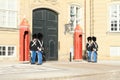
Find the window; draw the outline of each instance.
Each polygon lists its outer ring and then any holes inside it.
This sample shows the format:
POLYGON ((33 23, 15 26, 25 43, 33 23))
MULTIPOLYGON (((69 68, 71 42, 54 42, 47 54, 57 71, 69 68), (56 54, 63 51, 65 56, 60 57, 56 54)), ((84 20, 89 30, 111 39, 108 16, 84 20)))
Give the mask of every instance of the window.
POLYGON ((14 49, 15 51, 14 47, 8 47, 8 56, 10 56, 14 54, 14 49))
POLYGON ((19 0, 0 0, 0 27, 11 28, 16 28, 17 26, 17 1, 19 0))
POLYGON ((14 56, 15 55, 16 47, 14 46, 5 46, 1 45, 0 48, 0 56, 14 56))
POLYGON ((120 4, 113 4, 115 5, 111 5, 110 10, 110 31, 113 32, 120 32, 120 4))
POLYGON ((120 47, 110 47, 110 56, 120 56, 120 47))
POLYGON ((75 31, 74 30, 76 26, 76 25, 81 23, 81 11, 79 10, 81 10, 80 6, 76 5, 71 5, 70 8, 70 19, 71 27, 71 31, 75 31))

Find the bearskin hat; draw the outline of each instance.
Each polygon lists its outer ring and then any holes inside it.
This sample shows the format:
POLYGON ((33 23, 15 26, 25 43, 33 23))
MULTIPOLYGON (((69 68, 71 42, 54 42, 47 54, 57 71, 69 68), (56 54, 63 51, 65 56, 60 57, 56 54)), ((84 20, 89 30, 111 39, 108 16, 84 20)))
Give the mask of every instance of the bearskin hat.
POLYGON ((42 33, 38 33, 38 36, 37 34, 38 39, 42 40, 41 39, 43 38, 43 34, 42 33))
POLYGON ((32 39, 37 38, 37 34, 33 34, 32 37, 32 39))
POLYGON ((93 41, 96 41, 96 37, 94 35, 92 38, 93 41))
POLYGON ((90 41, 93 39, 89 36, 88 38, 87 36, 87 40, 90 41))

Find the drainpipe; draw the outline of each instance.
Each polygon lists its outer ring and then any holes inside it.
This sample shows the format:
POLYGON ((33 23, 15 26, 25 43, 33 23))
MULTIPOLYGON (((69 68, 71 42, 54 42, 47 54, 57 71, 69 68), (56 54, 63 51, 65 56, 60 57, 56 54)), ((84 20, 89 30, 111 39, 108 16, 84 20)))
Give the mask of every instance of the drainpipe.
POLYGON ((94 0, 92 0, 92 35, 94 35, 94 0))
POLYGON ((93 36, 94 34, 94 0, 90 0, 90 36, 93 36))
POLYGON ((91 28, 92 20, 91 17, 92 19, 91 14, 92 10, 91 7, 92 9, 91 4, 91 0, 90 1, 90 37, 91 35, 91 31, 92 29, 91 28))
MULTIPOLYGON (((85 35, 84 40, 84 46, 85 44, 86 45, 86 5, 86 0, 84 0, 84 33, 85 33, 84 37, 85 35)), ((85 45, 85 48, 86 50, 86 48, 87 47, 85 45)))

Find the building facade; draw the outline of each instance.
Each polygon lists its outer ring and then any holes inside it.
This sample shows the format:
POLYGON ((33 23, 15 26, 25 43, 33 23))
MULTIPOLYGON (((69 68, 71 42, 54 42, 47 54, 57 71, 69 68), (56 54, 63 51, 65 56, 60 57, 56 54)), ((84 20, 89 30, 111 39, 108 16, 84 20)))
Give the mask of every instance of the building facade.
POLYGON ((1 17, 0 24, 0 54, 0 60, 5 61, 19 61, 20 53, 20 43, 19 45, 20 39, 19 33, 20 29, 20 24, 24 17, 28 20, 30 32, 30 38, 32 34, 41 32, 44 36, 44 43, 46 50, 46 54, 47 60, 69 61, 70 52, 74 45, 73 42, 74 30, 77 24, 79 24, 82 29, 82 45, 83 53, 82 53, 84 56, 85 50, 86 38, 89 36, 96 36, 97 38, 97 42, 99 46, 98 53, 98 59, 101 60, 120 60, 120 42, 119 38, 120 30, 120 22, 119 18, 120 14, 120 1, 118 0, 64 0, 14 0, 1 0, 0 3, 0 19, 1 17))

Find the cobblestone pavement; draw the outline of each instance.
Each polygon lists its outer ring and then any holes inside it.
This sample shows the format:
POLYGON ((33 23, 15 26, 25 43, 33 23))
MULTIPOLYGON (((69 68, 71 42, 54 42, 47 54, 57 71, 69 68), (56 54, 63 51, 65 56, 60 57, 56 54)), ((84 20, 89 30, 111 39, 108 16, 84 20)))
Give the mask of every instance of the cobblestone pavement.
POLYGON ((51 61, 49 62, 43 63, 43 65, 32 65, 28 63, 0 63, 0 80, 94 80, 120 80, 120 61, 116 62, 107 61, 107 62, 102 61, 97 63, 93 63, 83 62, 52 62, 51 61))
POLYGON ((107 73, 103 73, 99 74, 90 75, 86 77, 87 76, 77 77, 69 79, 70 80, 94 80, 92 79, 97 80, 120 80, 120 75, 119 77, 120 73, 120 72, 111 72, 107 73))
POLYGON ((40 72, 45 71, 51 71, 58 70, 60 69, 50 67, 48 66, 35 65, 27 64, 8 64, 10 65, 6 65, 0 66, 0 75, 3 74, 15 74, 28 73, 40 72))

